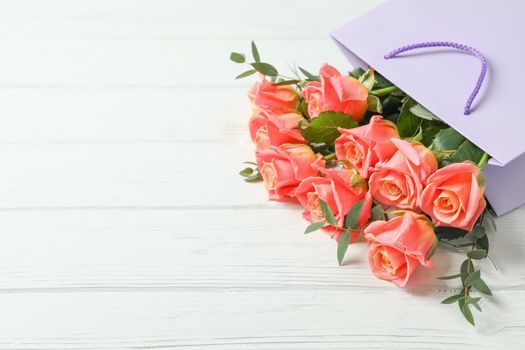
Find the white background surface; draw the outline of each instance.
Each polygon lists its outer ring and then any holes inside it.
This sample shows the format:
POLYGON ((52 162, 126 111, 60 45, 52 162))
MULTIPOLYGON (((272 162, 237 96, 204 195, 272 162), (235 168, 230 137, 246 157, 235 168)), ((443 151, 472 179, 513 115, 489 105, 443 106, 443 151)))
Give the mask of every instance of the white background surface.
MULTIPOLYGON (((253 80, 232 81, 243 68, 228 61, 229 51, 248 51, 251 38, 257 41, 262 57, 283 69, 295 62, 314 72, 325 60, 346 71, 347 64, 327 33, 381 1, 279 1, 144 1, 36 1, 0 1, 0 349, 461 349, 507 349, 525 340, 525 262, 524 207, 498 219, 499 232, 491 235, 491 254, 499 269, 486 262, 482 270, 496 297, 482 300, 483 314, 475 312, 478 328, 470 327, 461 317, 456 305, 438 304, 458 286, 455 281, 438 281, 434 277, 456 272, 463 255, 442 248, 436 253, 436 271, 419 270, 405 291, 373 277, 368 269, 365 244, 351 246, 343 267, 336 266, 336 244, 323 234, 302 235, 305 225, 299 207, 267 201, 261 184, 245 184, 237 174, 243 160, 253 160, 247 133, 249 107, 244 93, 253 80)), ((384 30, 371 24, 371 30, 384 30)))

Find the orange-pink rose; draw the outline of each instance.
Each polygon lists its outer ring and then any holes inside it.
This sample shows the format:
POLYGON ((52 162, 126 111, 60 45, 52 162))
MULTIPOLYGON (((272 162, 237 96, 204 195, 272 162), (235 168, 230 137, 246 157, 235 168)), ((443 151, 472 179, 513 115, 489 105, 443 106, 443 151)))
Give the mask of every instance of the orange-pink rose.
POLYGON ((252 104, 253 114, 259 114, 260 111, 277 114, 282 113, 295 112, 297 108, 298 96, 295 90, 290 85, 275 85, 263 77, 262 80, 255 83, 248 92, 248 96, 252 104))
POLYGON ((430 215, 437 226, 450 226, 471 231, 479 217, 486 207, 486 202, 484 196, 485 185, 484 176, 478 167, 470 162, 452 164, 438 170, 427 179, 427 185, 422 194, 421 209, 429 215, 430 215))
MULTIPOLYGON (((369 219, 371 215, 372 198, 364 181, 363 181, 351 187, 352 177, 357 175, 357 171, 352 168, 324 168, 324 163, 322 159, 318 159, 313 167, 321 170, 323 176, 310 177, 302 181, 298 188, 296 195, 299 201, 305 209, 303 213, 304 218, 313 223, 321 221, 325 219, 320 206, 320 200, 325 201, 333 212, 338 226, 343 227, 346 216, 352 207, 359 201, 365 199, 358 224, 363 226, 369 219)), ((338 239, 341 233, 337 231, 334 238, 338 239)), ((356 235, 354 233, 351 237, 355 239, 356 235)))
POLYGON ((317 158, 314 152, 308 145, 300 144, 284 144, 278 147, 272 146, 257 153, 256 156, 258 168, 261 174, 270 199, 285 199, 295 197, 297 188, 301 181, 309 177, 318 175, 319 171, 313 168, 312 164, 317 158))
POLYGON ((251 138, 256 146, 257 150, 267 149, 271 146, 279 146, 286 143, 307 143, 298 128, 298 122, 305 119, 298 113, 270 114, 261 111, 261 113, 252 117, 249 123, 249 127, 251 138))
POLYGON ((390 139, 397 149, 396 153, 387 162, 381 163, 377 163, 369 180, 370 191, 375 200, 383 205, 392 206, 402 209, 418 210, 420 205, 421 197, 425 182, 428 177, 437 170, 438 165, 435 157, 431 151, 421 144, 408 142, 400 139, 390 139))
POLYGON ((303 96, 308 104, 308 110, 311 118, 317 117, 321 112, 328 111, 333 111, 345 113, 351 115, 354 120, 359 121, 362 119, 368 107, 367 101, 368 95, 368 89, 356 79, 350 76, 342 76, 338 70, 328 64, 324 64, 320 70, 321 82, 311 82, 307 84, 303 90, 303 96))
POLYGON ((377 162, 384 162, 390 159, 397 150, 397 147, 391 141, 392 138, 400 138, 395 124, 387 120, 383 120, 382 116, 377 115, 372 117, 369 123, 365 125, 351 129, 339 129, 341 136, 334 141, 336 154, 338 159, 347 160, 353 164, 357 169, 362 177, 368 178, 370 168, 375 166, 377 162))
POLYGON ((365 228, 365 237, 369 243, 369 251, 368 258, 371 269, 375 276, 381 279, 390 281, 400 287, 404 287, 412 274, 420 265, 431 267, 432 265, 428 256, 437 241, 431 222, 424 215, 420 215, 410 212, 405 212, 403 216, 399 216, 394 218, 389 221, 374 221, 365 228))

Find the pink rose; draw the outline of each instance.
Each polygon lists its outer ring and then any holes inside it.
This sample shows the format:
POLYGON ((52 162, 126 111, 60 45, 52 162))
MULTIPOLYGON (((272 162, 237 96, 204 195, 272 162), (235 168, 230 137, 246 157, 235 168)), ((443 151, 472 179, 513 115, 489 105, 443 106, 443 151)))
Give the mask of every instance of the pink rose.
POLYGON ((432 264, 427 257, 437 241, 431 222, 424 215, 420 215, 410 212, 405 212, 403 216, 399 216, 394 218, 389 221, 374 221, 365 228, 365 237, 369 243, 369 251, 368 258, 371 269, 375 276, 381 279, 390 281, 400 287, 404 287, 412 274, 420 264, 431 268, 432 264))
POLYGON ((345 113, 351 115, 354 120, 359 121, 362 119, 368 107, 367 101, 368 95, 368 90, 356 79, 350 76, 342 76, 338 70, 328 64, 324 64, 320 70, 320 74, 321 82, 311 82, 307 84, 303 90, 303 96, 308 104, 309 114, 311 118, 317 117, 321 112, 328 111, 333 111, 345 113))
POLYGON ((275 114, 292 112, 296 112, 298 100, 298 96, 295 90, 290 85, 274 85, 272 82, 268 81, 263 77, 261 81, 256 82, 251 88, 248 93, 248 97, 252 103, 253 114, 258 114, 262 111, 275 114))
POLYGON ((468 162, 462 163, 454 163, 438 170, 427 179, 427 185, 422 194, 421 205, 421 209, 429 215, 430 215, 437 226, 450 226, 470 231, 472 230, 477 220, 486 207, 486 202, 484 196, 485 185, 484 182, 484 176, 475 164, 468 162))
POLYGON ((300 144, 284 144, 278 147, 272 146, 257 153, 256 158, 259 170, 261 174, 270 199, 284 199, 294 197, 298 186, 302 180, 312 176, 316 176, 320 173, 312 167, 312 164, 317 158, 314 152, 308 145, 300 144))
POLYGON ((375 200, 383 205, 394 206, 401 209, 419 210, 421 195, 424 187, 425 181, 432 173, 436 171, 438 166, 437 161, 433 153, 422 144, 412 143, 399 139, 392 138, 391 141, 397 148, 396 152, 386 163, 377 163, 373 173, 370 177, 369 182, 370 190, 375 200))
POLYGON ((279 146, 286 143, 306 143, 306 142, 297 126, 299 121, 304 119, 301 115, 296 113, 274 114, 269 114, 263 112, 251 118, 249 124, 249 128, 251 137, 256 146, 257 150, 267 149, 271 146, 279 146))
MULTIPOLYGON (((369 219, 371 215, 372 198, 369 193, 365 182, 359 183, 351 187, 351 178, 357 174, 356 169, 340 168, 324 168, 323 160, 319 159, 314 165, 314 168, 321 169, 323 176, 310 177, 302 181, 298 188, 296 195, 299 201, 305 209, 302 216, 307 220, 313 223, 321 221, 325 219, 320 206, 320 199, 326 202, 334 214, 338 226, 343 227, 346 216, 352 207, 360 200, 365 199, 365 200, 358 223, 363 226, 369 219)), ((336 238, 337 240, 342 232, 336 232, 336 238)))
POLYGON ((377 115, 372 117, 369 124, 351 129, 339 129, 341 136, 334 141, 336 154, 338 159, 350 161, 357 169, 362 177, 368 178, 370 168, 375 166, 377 162, 384 162, 390 159, 397 150, 397 147, 391 141, 392 138, 400 138, 396 126, 391 121, 383 120, 382 116, 377 115))

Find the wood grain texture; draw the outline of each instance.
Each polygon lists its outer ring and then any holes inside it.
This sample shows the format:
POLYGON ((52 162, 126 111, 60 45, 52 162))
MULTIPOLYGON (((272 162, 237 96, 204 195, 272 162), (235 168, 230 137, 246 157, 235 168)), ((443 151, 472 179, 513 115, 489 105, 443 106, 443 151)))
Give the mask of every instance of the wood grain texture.
POLYGON ((236 175, 244 160, 254 159, 246 128, 249 110, 245 95, 251 81, 232 81, 242 68, 228 61, 230 50, 248 51, 251 38, 258 42, 262 56, 284 70, 295 61, 313 71, 327 60, 343 70, 350 68, 327 34, 337 26, 382 2, 365 0, 303 1, 141 1, 137 0, 53 1, 0 1, 0 158, 3 164, 0 176, 0 349, 464 349, 507 349, 522 345, 525 335, 524 208, 498 219, 499 232, 491 235, 491 253, 498 269, 485 262, 483 271, 496 296, 483 300, 477 328, 469 327, 453 305, 438 305, 458 284, 434 278, 455 271, 463 256, 444 247, 437 252, 435 271, 419 270, 406 290, 375 279, 368 270, 365 243, 352 245, 343 267, 337 266, 335 243, 322 233, 302 235, 306 224, 297 205, 268 202, 261 184, 246 184, 236 175))

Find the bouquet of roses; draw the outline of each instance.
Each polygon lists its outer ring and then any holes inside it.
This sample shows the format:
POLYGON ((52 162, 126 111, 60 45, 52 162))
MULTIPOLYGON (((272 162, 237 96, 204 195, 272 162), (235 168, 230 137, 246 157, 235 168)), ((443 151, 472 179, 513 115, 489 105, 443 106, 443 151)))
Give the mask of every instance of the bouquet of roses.
POLYGON ((317 76, 301 68, 293 69, 294 77, 281 76, 275 67, 262 61, 256 46, 252 41, 253 62, 247 64, 245 54, 233 52, 229 58, 236 63, 249 65, 250 69, 241 74, 237 78, 258 74, 260 78, 249 91, 248 96, 252 106, 249 131, 256 148, 256 163, 240 172, 247 182, 262 179, 271 200, 299 202, 304 208, 303 217, 311 223, 305 230, 306 234, 322 229, 338 242, 337 259, 341 266, 349 243, 365 240, 369 247, 368 258, 372 274, 404 288, 418 266, 432 267, 431 259, 439 241, 468 252, 458 272, 440 279, 458 279, 461 284, 456 293, 441 302, 445 304, 457 303, 464 317, 474 325, 471 306, 481 311, 479 296, 471 296, 472 292, 493 295, 473 262, 488 256, 489 244, 485 222, 495 226, 484 196, 485 183, 482 169, 489 158, 487 154, 372 69, 365 71, 358 68, 344 75, 328 64, 323 64, 317 76))

